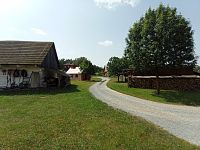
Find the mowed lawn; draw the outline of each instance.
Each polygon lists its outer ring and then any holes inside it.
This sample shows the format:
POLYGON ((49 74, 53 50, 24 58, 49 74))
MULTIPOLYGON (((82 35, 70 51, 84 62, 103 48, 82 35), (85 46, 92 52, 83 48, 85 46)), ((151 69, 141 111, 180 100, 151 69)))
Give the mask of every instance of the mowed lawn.
POLYGON ((143 150, 152 149, 152 150, 169 149, 179 150, 199 149, 199 148, 180 139, 138 117, 133 117, 126 113, 114 109, 99 101, 92 96, 88 91, 89 86, 95 82, 85 82, 75 81, 68 89, 47 90, 39 92, 35 91, 36 92, 0 92, 0 149, 145 149, 143 150))
POLYGON ((167 103, 178 104, 194 106, 200 106, 200 88, 199 90, 191 91, 184 91, 166 90, 161 90, 160 95, 157 95, 155 89, 151 89, 133 88, 128 88, 127 83, 118 83, 116 78, 112 78, 108 83, 107 85, 112 89, 122 93, 126 94, 140 98, 148 100, 150 100, 163 103, 167 103))

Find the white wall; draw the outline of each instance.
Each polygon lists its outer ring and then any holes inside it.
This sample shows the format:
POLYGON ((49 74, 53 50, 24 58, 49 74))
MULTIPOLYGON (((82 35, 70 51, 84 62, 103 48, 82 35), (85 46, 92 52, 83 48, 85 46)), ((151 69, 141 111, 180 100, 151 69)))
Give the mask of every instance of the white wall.
MULTIPOLYGON (((30 77, 32 72, 39 72, 40 76, 40 85, 41 87, 44 79, 43 78, 44 74, 43 76, 43 69, 34 67, 27 68, 29 67, 19 68, 15 68, 10 67, 6 68, 0 68, 0 88, 9 87, 10 87, 11 84, 12 83, 15 82, 18 86, 20 82, 21 83, 23 79, 23 77, 13 77, 13 76, 12 74, 11 78, 10 77, 9 74, 8 76, 6 71, 6 76, 5 74, 4 76, 2 71, 5 70, 12 69, 14 71, 16 69, 21 70, 25 69, 27 71, 28 75, 28 77, 30 77), (10 78, 11 79, 11 83, 10 82, 10 78)), ((13 74, 13 72, 11 73, 13 74)))
POLYGON ((7 75, 3 75, 2 71, 0 69, 1 74, 0 72, 0 87, 6 87, 7 85, 7 75))

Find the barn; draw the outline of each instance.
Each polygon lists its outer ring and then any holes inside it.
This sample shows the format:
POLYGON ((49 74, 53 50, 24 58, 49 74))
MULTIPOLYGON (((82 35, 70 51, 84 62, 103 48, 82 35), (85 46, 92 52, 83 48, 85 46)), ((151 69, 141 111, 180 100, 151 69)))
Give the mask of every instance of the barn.
POLYGON ((69 77, 66 73, 59 70, 60 67, 56 50, 54 42, 44 42, 24 41, 0 41, 0 88, 36 88, 41 87, 60 86, 64 86, 70 83, 69 77))

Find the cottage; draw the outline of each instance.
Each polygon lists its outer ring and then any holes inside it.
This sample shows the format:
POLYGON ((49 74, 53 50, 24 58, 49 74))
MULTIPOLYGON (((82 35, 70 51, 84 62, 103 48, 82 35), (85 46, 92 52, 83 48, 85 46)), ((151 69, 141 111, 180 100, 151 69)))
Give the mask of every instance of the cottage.
POLYGON ((65 73, 59 70, 59 62, 54 43, 52 42, 41 42, 19 41, 0 41, 0 87, 3 88, 29 88, 27 87, 33 88, 53 86, 58 86, 65 85, 69 83, 69 76, 65 73))
POLYGON ((71 66, 73 67, 70 67, 66 73, 70 76, 70 79, 75 80, 81 80, 79 81, 86 80, 90 80, 91 76, 87 74, 83 73, 83 71, 79 68, 81 67, 74 67, 74 65, 71 66))

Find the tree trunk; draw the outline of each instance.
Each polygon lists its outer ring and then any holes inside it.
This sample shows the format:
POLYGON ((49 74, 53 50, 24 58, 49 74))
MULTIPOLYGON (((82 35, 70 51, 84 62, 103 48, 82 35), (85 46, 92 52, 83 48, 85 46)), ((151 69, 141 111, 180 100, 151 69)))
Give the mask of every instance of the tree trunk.
POLYGON ((117 75, 118 77, 118 83, 119 81, 119 75, 117 75))
POLYGON ((160 93, 160 88, 159 81, 159 77, 160 76, 156 75, 156 82, 157 94, 158 96, 160 93))

